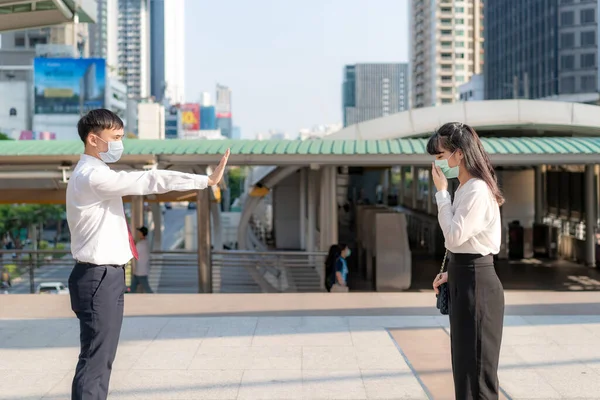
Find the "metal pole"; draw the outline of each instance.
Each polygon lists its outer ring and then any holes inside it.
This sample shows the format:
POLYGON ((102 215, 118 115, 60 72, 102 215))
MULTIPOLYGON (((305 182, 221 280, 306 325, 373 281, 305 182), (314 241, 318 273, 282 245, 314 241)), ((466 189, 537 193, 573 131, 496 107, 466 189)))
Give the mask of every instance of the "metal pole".
POLYGON ((306 168, 302 168, 300 171, 300 183, 299 181, 300 189, 300 202, 299 206, 300 208, 299 212, 300 220, 299 228, 300 240, 300 249, 306 250, 306 237, 307 233, 306 228, 307 194, 307 172, 308 172, 306 168))
POLYGON ((589 266, 595 266, 596 264, 595 256, 596 252, 596 227, 597 223, 596 210, 596 201, 595 174, 595 165, 585 165, 585 199, 586 221, 586 253, 585 251, 586 259, 586 264, 589 266))
POLYGON ((33 252, 30 255, 29 271, 30 291, 31 294, 35 293, 35 280, 34 278, 35 274, 35 270, 37 266, 37 261, 38 253, 37 255, 38 245, 37 247, 38 239, 37 228, 36 224, 31 224, 29 228, 30 232, 31 240, 33 248, 33 252))
POLYGON ((339 242, 338 225, 338 213, 337 190, 337 166, 330 166, 329 169, 330 170, 329 175, 329 215, 330 227, 329 231, 331 244, 339 242))
POLYGON ((197 236, 198 244, 197 248, 198 264, 199 289, 199 293, 212 293, 212 275, 211 252, 211 239, 210 216, 210 196, 209 189, 197 191, 196 203, 197 201, 197 236))
POLYGON ((417 210, 417 201, 419 172, 419 168, 415 166, 411 167, 412 178, 411 185, 411 205, 413 210, 417 210))
POLYGON ((306 251, 311 252, 315 252, 315 234, 316 230, 317 208, 317 199, 316 176, 316 171, 310 170, 308 172, 307 204, 308 202, 307 217, 306 251))
POLYGON ((330 171, 328 167, 322 167, 320 172, 320 191, 319 214, 320 249, 322 251, 326 251, 333 243, 329 243, 329 237, 328 233, 331 226, 327 205, 329 201, 329 197, 328 191, 329 181, 328 177, 330 171))
POLYGON ((534 166, 535 175, 534 179, 535 183, 534 193, 535 209, 535 223, 542 223, 544 215, 543 214, 543 181, 542 166, 534 166))
POLYGON ((519 80, 516 74, 513 77, 513 99, 518 99, 519 89, 519 80))
POLYGON ((81 55, 78 56, 77 35, 77 30, 79 22, 79 17, 78 13, 79 5, 79 0, 76 0, 74 5, 73 20, 73 43, 75 59, 76 58, 80 58, 81 55))
POLYGON ((404 202, 405 194, 405 169, 402 165, 400 168, 400 176, 398 192, 398 205, 403 206, 405 201, 404 202))
POLYGON ((525 99, 529 99, 529 85, 528 74, 526 71, 523 76, 524 97, 525 99))

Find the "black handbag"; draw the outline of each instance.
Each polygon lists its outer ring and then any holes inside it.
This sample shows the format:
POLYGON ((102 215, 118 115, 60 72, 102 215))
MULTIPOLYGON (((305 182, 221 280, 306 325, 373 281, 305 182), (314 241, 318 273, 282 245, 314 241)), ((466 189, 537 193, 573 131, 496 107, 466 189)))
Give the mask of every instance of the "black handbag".
MULTIPOLYGON (((437 297, 437 302, 436 306, 439 310, 442 315, 449 315, 449 304, 448 287, 446 282, 438 287, 439 293, 436 297, 437 297)), ((444 272, 445 265, 447 260, 448 250, 446 250, 442 264, 440 270, 440 274, 444 272)))

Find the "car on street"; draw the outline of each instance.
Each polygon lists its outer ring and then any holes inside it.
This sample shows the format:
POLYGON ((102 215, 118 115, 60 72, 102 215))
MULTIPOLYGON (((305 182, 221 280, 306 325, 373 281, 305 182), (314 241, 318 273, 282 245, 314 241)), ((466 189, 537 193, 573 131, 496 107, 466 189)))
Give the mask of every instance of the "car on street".
POLYGON ((63 284, 59 282, 46 282, 38 285, 36 292, 38 294, 69 294, 69 289, 63 284))

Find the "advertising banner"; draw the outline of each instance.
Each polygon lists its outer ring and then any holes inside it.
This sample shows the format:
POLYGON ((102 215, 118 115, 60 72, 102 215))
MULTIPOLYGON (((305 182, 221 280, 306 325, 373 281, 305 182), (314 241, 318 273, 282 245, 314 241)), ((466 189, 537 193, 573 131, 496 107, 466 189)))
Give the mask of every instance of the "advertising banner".
POLYGON ((35 114, 83 114, 94 108, 105 108, 106 66, 105 60, 97 58, 35 58, 34 62, 35 108, 35 114))
POLYGON ((200 105, 195 103, 187 103, 180 106, 181 129, 185 131, 198 131, 200 128, 200 105))

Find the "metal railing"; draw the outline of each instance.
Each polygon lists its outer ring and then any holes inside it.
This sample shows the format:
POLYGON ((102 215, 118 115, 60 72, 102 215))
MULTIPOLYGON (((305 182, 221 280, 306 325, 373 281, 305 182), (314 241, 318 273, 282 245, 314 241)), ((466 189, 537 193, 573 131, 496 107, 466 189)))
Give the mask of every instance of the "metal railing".
POLYGON ((318 292, 324 290, 324 263, 327 253, 322 252, 272 251, 259 252, 240 250, 230 250, 226 251, 216 251, 212 252, 213 289, 216 292, 223 292, 238 291, 245 286, 253 286, 257 289, 262 287, 253 276, 255 271, 277 292, 318 292))
MULTIPOLYGON (((280 251, 270 251, 260 252, 237 250, 212 251, 211 257, 213 292, 217 293, 278 292, 318 292, 324 290, 324 262, 327 254, 322 252, 280 251)), ((4 271, 9 273, 12 287, 0 290, 16 294, 35 293, 39 284, 45 282, 55 282, 68 286, 68 278, 75 263, 68 250, 0 250, 0 273, 4 271)), ((196 252, 184 251, 161 251, 151 253, 150 284, 161 293, 198 293, 198 257, 196 252)), ((128 265, 127 276, 131 272, 128 265)))
POLYGON ((401 206, 392 207, 406 215, 410 246, 412 252, 422 252, 431 256, 438 256, 444 254, 444 242, 443 235, 439 226, 439 223, 436 217, 420 211, 417 211, 401 206))

